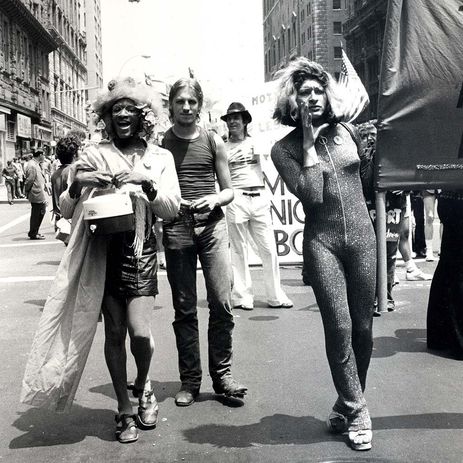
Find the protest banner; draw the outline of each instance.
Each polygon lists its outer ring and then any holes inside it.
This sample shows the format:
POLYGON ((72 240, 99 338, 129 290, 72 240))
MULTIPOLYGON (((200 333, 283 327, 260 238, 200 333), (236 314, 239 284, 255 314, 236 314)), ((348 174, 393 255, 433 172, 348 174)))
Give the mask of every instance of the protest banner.
MULTIPOLYGON (((276 82, 267 82, 242 97, 242 102, 250 112, 253 118, 250 128, 250 133, 254 148, 254 152, 261 155, 261 159, 266 187, 271 195, 271 209, 276 245, 280 263, 302 263, 302 244, 305 215, 300 201, 289 191, 276 170, 270 157, 271 149, 274 143, 286 135, 293 127, 282 126, 272 119, 275 101, 276 82)), ((255 255, 251 262, 258 260, 255 255)))
POLYGON ((379 190, 403 189, 407 190, 437 188, 450 189, 463 188, 463 0, 389 0, 383 47, 378 108, 378 131, 376 167, 376 185, 379 190))

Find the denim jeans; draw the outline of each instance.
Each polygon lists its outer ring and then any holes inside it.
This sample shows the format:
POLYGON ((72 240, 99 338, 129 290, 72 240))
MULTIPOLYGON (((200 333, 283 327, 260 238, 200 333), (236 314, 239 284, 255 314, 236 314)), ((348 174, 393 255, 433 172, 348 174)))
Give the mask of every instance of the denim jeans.
POLYGON ((231 295, 231 269, 226 225, 223 214, 211 214, 208 220, 187 211, 172 222, 164 224, 164 241, 168 280, 171 287, 175 318, 173 324, 177 345, 180 377, 182 388, 192 391, 198 391, 201 383, 202 371, 201 367, 197 310, 196 270, 198 257, 201 264, 206 286, 209 311, 208 340, 209 370, 213 382, 218 382, 222 378, 230 375, 232 356, 232 334, 234 323, 230 301, 231 295))

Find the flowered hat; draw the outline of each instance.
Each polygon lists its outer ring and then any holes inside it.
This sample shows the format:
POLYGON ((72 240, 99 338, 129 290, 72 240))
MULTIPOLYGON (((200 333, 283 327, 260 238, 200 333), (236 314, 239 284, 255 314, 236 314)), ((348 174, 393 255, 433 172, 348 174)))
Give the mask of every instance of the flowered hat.
POLYGON ((108 84, 108 90, 100 94, 93 103, 93 110, 101 117, 110 110, 115 102, 123 98, 128 98, 133 100, 140 109, 146 106, 148 106, 155 111, 159 109, 160 99, 159 95, 155 92, 153 88, 143 83, 139 83, 130 77, 126 77, 120 80, 113 79, 108 84))
POLYGON ((92 111, 97 117, 95 121, 99 129, 105 129, 111 138, 111 107, 119 100, 125 98, 133 100, 135 104, 142 112, 141 116, 142 122, 140 130, 142 136, 149 136, 153 130, 162 109, 161 98, 159 94, 150 86, 143 82, 137 82, 131 77, 126 77, 118 80, 114 79, 108 83, 108 90, 98 95, 92 105, 92 111))

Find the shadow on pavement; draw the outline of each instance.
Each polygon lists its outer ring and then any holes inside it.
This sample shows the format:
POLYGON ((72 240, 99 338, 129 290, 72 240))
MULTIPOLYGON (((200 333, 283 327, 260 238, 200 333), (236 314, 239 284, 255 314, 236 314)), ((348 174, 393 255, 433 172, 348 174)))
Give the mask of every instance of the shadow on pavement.
POLYGON ((297 310, 301 311, 304 311, 319 312, 319 308, 317 303, 315 302, 307 306, 303 307, 297 310))
POLYGON ((387 336, 374 338, 373 347, 373 351, 372 358, 380 358, 389 357, 401 352, 416 353, 423 352, 427 352, 426 335, 426 329, 400 329, 395 331, 395 336, 387 336))
MULTIPOLYGON (((209 444, 219 447, 239 448, 252 447, 256 445, 299 445, 335 441, 346 441, 346 436, 332 435, 327 432, 325 422, 311 416, 297 417, 279 414, 262 418, 259 423, 241 426, 211 425, 205 425, 190 429, 183 432, 190 443, 209 444)), ((373 430, 414 429, 463 429, 463 413, 433 413, 429 414, 392 416, 373 418, 373 430)))
MULTIPOLYGON (((180 382, 175 381, 167 382, 160 382, 153 380, 151 380, 152 385, 154 390, 155 396, 159 404, 167 399, 174 398, 180 388, 180 382)), ((108 384, 99 385, 89 389, 90 392, 94 393, 98 393, 108 397, 112 399, 116 400, 114 389, 112 383, 106 383, 108 384)), ((129 396, 134 400, 134 405, 137 399, 134 399, 131 392, 129 392, 129 396)))
POLYGON ((49 265, 58 266, 60 264, 60 260, 55 260, 57 261, 40 261, 35 264, 36 265, 40 266, 41 265, 49 265))
MULTIPOLYGON (((180 388, 180 382, 176 381, 174 382, 160 382, 152 380, 151 381, 158 404, 170 399, 173 400, 180 388)), ((196 399, 196 402, 204 402, 212 400, 215 400, 231 408, 237 408, 243 406, 244 402, 237 398, 228 398, 222 395, 218 395, 213 393, 201 392, 196 399)), ((101 394, 112 399, 116 400, 116 398, 112 384, 111 382, 106 384, 100 385, 89 389, 89 392, 101 394)), ((137 405, 137 399, 133 397, 130 391, 129 395, 135 408, 137 405)))
POLYGON ((218 447, 242 448, 255 446, 257 444, 267 445, 304 444, 345 440, 345 436, 337 436, 329 434, 325 431, 326 427, 325 422, 310 416, 304 417, 296 417, 279 414, 262 418, 259 423, 239 426, 213 425, 205 425, 183 431, 189 442, 203 444, 208 443, 218 447))
POLYGON ((13 424, 17 429, 24 432, 24 434, 13 439, 9 444, 9 449, 14 449, 72 444, 83 441, 87 436, 93 436, 105 441, 114 441, 114 414, 113 410, 93 409, 79 406, 78 404, 74 404, 71 413, 61 414, 46 410, 33 408, 21 413, 19 417, 13 424))
POLYGON ((275 316, 270 316, 263 315, 259 316, 252 316, 248 318, 248 320, 255 321, 272 321, 277 320, 281 317, 275 316))
POLYGON ((26 304, 34 305, 40 307, 41 312, 42 311, 46 301, 45 299, 37 299, 35 300, 27 300, 23 302, 26 304))

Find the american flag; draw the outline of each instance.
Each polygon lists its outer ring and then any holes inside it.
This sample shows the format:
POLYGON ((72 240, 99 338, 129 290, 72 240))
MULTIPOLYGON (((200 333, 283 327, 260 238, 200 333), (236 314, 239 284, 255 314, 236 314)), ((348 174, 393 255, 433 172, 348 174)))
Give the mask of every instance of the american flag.
POLYGON ((369 103, 369 96, 363 84, 343 48, 342 50, 342 56, 341 71, 338 80, 338 84, 342 93, 343 109, 344 118, 348 122, 354 121, 369 103))

